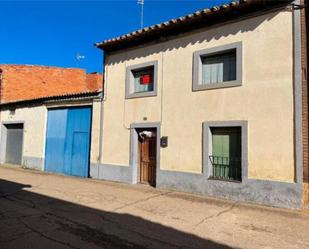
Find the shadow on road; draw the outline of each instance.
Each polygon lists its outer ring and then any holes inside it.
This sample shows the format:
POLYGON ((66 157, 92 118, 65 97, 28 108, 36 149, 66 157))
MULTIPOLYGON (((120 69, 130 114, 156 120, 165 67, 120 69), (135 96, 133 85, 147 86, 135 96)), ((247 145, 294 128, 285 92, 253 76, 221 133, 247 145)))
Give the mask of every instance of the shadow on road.
POLYGON ((227 249, 231 247, 208 240, 186 233, 177 230, 136 216, 103 211, 79 205, 65 201, 33 193, 27 190, 31 185, 24 185, 0 179, 0 247, 5 249, 16 248, 20 249, 29 248, 105 248, 109 249, 118 248, 124 249, 131 248, 137 249, 148 248, 157 248, 161 249, 168 248, 194 248, 227 249))

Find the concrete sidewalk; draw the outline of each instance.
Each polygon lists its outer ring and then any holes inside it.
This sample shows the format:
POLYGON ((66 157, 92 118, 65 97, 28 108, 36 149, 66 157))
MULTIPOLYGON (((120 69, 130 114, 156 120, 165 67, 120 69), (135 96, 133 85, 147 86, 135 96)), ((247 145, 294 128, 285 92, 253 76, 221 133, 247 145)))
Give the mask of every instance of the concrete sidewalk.
POLYGON ((219 200, 175 192, 161 190, 139 185, 131 185, 62 176, 9 167, 0 166, 0 248, 8 249, 13 248, 108 248, 216 248, 282 248, 309 248, 309 216, 295 211, 289 211, 233 202, 219 200))

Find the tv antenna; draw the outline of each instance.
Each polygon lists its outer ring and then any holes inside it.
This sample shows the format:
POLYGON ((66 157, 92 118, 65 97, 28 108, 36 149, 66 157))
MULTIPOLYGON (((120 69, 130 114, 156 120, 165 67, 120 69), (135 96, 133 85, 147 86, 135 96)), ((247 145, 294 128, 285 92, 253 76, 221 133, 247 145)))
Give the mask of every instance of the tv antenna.
POLYGON ((141 30, 143 28, 144 24, 144 0, 138 0, 137 2, 141 7, 141 30))
POLYGON ((76 59, 79 61, 84 60, 86 57, 85 56, 78 53, 77 52, 76 59))

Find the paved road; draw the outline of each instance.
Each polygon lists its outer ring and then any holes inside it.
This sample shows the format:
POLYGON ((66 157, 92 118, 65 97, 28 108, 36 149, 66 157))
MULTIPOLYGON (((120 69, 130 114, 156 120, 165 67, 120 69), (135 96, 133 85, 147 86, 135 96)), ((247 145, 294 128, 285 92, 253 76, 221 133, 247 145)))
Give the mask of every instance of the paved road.
POLYGON ((285 249, 309 248, 309 216, 300 213, 218 200, 181 193, 160 190, 138 185, 130 185, 60 176, 16 168, 0 166, 0 249, 53 248, 105 248, 109 249, 118 248, 124 249, 129 248, 139 249, 146 248, 182 248, 186 249, 215 248, 262 248, 266 249, 275 248, 285 249))

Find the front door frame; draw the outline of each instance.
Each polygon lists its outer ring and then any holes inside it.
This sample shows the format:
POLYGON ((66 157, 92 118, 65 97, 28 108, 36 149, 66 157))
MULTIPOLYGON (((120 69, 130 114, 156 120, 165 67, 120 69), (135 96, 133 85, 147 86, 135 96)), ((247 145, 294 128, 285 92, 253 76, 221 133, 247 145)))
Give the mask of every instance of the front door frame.
POLYGON ((139 161, 138 154, 139 156, 138 143, 138 136, 137 129, 147 129, 151 128, 156 129, 156 136, 157 134, 156 142, 156 146, 157 150, 156 155, 156 175, 158 175, 158 171, 160 170, 160 140, 161 134, 160 130, 161 124, 158 122, 148 122, 146 123, 132 123, 130 127, 130 165, 132 169, 132 183, 135 184, 139 183, 139 172, 138 174, 139 166, 139 161))
POLYGON ((156 129, 150 128, 146 129, 138 129, 138 132, 149 131, 153 132, 156 135, 149 138, 144 138, 143 140, 139 139, 138 146, 138 151, 139 165, 138 169, 139 177, 138 175, 139 183, 144 184, 148 184, 151 186, 155 186, 156 182, 156 156, 157 150, 156 146, 157 142, 157 138, 156 129), (151 147, 155 152, 155 156, 151 158, 150 155, 150 151, 151 147), (148 159, 146 163, 148 165, 145 167, 144 163, 145 163, 144 159, 148 159), (150 143, 155 143, 155 146, 150 146, 150 143), (146 155, 147 153, 147 157, 145 158, 145 150, 147 150, 146 155), (154 162, 153 160, 155 160, 155 164, 154 162))

